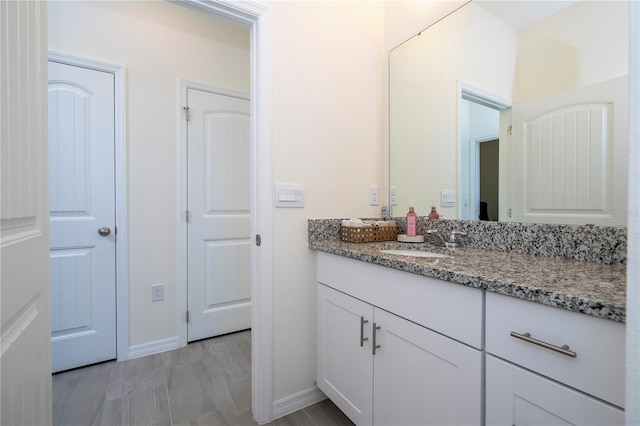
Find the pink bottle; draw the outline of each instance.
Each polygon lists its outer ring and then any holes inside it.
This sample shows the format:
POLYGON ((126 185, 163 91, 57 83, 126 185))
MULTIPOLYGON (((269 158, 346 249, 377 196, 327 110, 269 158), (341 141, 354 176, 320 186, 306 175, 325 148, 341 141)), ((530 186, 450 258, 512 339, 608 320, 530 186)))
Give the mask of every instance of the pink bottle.
POLYGON ((413 205, 410 205, 409 210, 409 211, 406 216, 406 235, 409 237, 414 237, 416 236, 417 224, 417 214, 415 213, 413 205))
POLYGON ((436 209, 435 205, 432 205, 431 210, 428 217, 433 220, 434 219, 439 219, 439 214, 436 210, 436 209))

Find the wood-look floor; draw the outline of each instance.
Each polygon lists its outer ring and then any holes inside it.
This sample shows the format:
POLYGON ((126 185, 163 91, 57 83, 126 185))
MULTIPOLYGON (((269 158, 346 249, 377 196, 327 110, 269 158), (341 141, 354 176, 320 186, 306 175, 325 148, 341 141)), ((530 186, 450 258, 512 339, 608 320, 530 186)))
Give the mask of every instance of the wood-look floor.
MULTIPOLYGON (((251 413, 250 354, 250 330, 191 343, 183 348, 163 353, 121 362, 110 361, 53 375, 53 424, 62 426, 81 425, 168 425, 256 425, 251 413)), ((329 401, 326 400, 274 421, 272 425, 352 425, 349 419, 329 401)))

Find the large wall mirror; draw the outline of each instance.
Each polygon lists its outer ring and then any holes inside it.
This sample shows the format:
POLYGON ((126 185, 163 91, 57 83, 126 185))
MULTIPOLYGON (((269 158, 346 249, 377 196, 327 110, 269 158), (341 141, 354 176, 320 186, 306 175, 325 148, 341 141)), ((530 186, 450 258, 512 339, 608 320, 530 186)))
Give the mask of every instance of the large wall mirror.
POLYGON ((627 226, 628 116, 628 1, 505 1, 473 0, 390 52, 390 204, 394 215, 403 216, 412 201, 419 215, 427 215, 433 203, 444 218, 546 223, 627 226))

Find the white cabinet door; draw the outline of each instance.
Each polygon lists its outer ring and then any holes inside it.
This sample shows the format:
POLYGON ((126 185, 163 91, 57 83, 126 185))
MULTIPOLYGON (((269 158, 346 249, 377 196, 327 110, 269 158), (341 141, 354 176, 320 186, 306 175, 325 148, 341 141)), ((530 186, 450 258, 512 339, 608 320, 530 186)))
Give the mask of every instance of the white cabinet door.
POLYGON ((371 327, 373 320, 373 306, 320 284, 317 284, 317 352, 317 386, 357 425, 372 425, 372 401, 373 359, 371 345, 371 327))
POLYGON ((482 360, 481 352, 380 309, 375 310, 375 324, 381 327, 376 333, 376 343, 380 345, 374 357, 374 423, 381 425, 436 425, 481 424, 481 382, 482 360))
POLYGON ((599 402, 581 393, 540 376, 488 355, 486 359, 486 425, 550 425, 624 425, 624 411, 599 402))

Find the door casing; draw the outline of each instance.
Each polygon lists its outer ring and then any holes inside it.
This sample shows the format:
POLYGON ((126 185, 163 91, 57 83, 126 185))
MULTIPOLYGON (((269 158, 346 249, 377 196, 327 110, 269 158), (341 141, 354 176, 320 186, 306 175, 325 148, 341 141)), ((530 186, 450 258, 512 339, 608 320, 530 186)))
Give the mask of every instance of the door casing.
MULTIPOLYGON (((457 86, 457 109, 456 113, 457 119, 456 138, 458 146, 457 151, 457 164, 458 176, 463 168, 468 168, 468 164, 463 164, 462 148, 462 144, 467 142, 461 140, 462 133, 462 101, 463 99, 500 111, 500 134, 498 139, 506 141, 507 135, 505 128, 505 123, 510 120, 510 115, 506 114, 510 112, 512 101, 458 79, 457 86)), ((507 160, 507 149, 500 149, 500 155, 499 162, 501 169, 499 172, 500 198, 506 200, 507 190, 507 172, 506 168, 507 160)), ((462 217, 463 203, 463 182, 458 178, 457 187, 458 198, 457 201, 457 217, 462 217)), ((506 144, 501 143, 501 147, 506 144)), ((499 218, 502 214, 500 210, 499 218)), ((506 206, 507 203, 501 203, 506 206)))
POLYGON ((116 335, 117 361, 128 359, 128 290, 127 243, 127 224, 126 220, 127 204, 126 184, 127 180, 126 168, 126 124, 125 83, 126 71, 125 67, 66 54, 50 51, 47 58, 51 61, 113 74, 115 86, 114 96, 115 100, 115 139, 114 143, 115 157, 115 205, 116 241, 116 335))
MULTIPOLYGON (((207 14, 225 18, 250 29, 250 49, 251 149, 252 155, 251 198, 252 212, 250 237, 260 234, 262 242, 260 248, 252 244, 251 255, 251 296, 252 300, 251 337, 251 396, 253 417, 260 425, 273 421, 273 338, 272 319, 273 315, 272 214, 273 199, 271 142, 271 72, 270 11, 268 7, 255 1, 205 0, 168 0, 174 3, 207 14)), ((182 107, 186 105, 185 100, 181 98, 180 83, 178 81, 178 102, 176 112, 178 120, 177 133, 178 206, 177 212, 178 270, 177 275, 178 340, 181 345, 186 345, 187 334, 186 329, 186 241, 185 212, 187 208, 186 195, 186 123, 182 107)))

